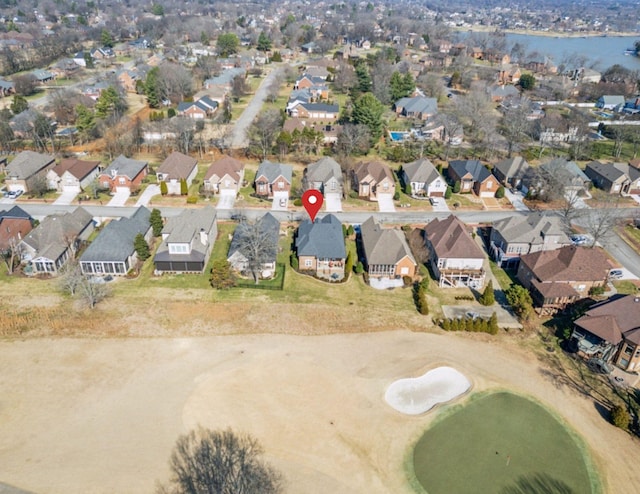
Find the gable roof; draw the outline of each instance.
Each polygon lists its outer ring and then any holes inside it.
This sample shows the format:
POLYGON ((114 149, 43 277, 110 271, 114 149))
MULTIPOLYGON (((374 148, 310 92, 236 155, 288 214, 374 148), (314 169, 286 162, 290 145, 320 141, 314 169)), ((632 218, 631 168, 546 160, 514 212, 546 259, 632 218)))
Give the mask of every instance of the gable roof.
POLYGON ((339 105, 330 104, 322 103, 302 103, 300 106, 311 112, 339 113, 339 105))
POLYGON ((441 177, 437 170, 430 160, 426 158, 420 158, 418 160, 408 163, 402 165, 402 169, 408 178, 409 182, 413 182, 429 184, 441 177))
POLYGON ((588 176, 584 173, 574 161, 569 161, 563 158, 555 158, 539 166, 548 173, 553 176, 560 179, 573 180, 578 179, 583 182, 589 182, 590 180, 588 176))
MULTIPOLYGON (((254 223, 261 233, 269 236, 269 244, 274 247, 268 254, 272 262, 276 262, 278 241, 280 226, 280 221, 270 213, 266 213, 254 223)), ((242 246, 242 240, 246 233, 248 225, 245 223, 240 223, 234 232, 229 249, 227 258, 229 258, 238 251, 244 256, 244 252, 240 250, 242 246)))
POLYGON ((586 175, 592 178, 596 176, 600 176, 611 182, 615 182, 622 178, 626 177, 626 174, 611 164, 606 164, 599 161, 592 161, 586 165, 585 172, 586 175))
POLYGON ((31 151, 21 151, 6 167, 7 176, 16 177, 19 179, 26 179, 32 176, 55 161, 54 156, 42 154, 31 151))
POLYGON ((51 170, 56 173, 58 177, 62 177, 65 172, 69 172, 74 177, 80 181, 92 173, 96 168, 100 166, 100 161, 83 161, 76 158, 65 158, 51 170))
POLYGON ((148 165, 146 161, 133 160, 122 155, 119 155, 102 173, 102 175, 107 175, 112 176, 112 174, 116 176, 125 176, 132 179, 142 172, 148 165))
POLYGON ((59 258, 69 247, 69 246, 93 220, 92 215, 85 209, 81 207, 77 207, 73 212, 57 213, 45 217, 39 225, 23 238, 23 242, 37 252, 36 256, 54 260, 59 258))
POLYGON ((494 222, 492 228, 498 232, 505 241, 516 243, 527 243, 533 245, 544 243, 544 237, 552 235, 559 237, 559 243, 564 244, 570 244, 571 240, 566 233, 562 223, 562 219, 558 216, 551 216, 538 211, 538 213, 522 216, 514 216, 501 219, 494 222))
POLYGON ((393 182, 394 180, 391 170, 387 165, 379 161, 363 162, 355 168, 355 173, 358 180, 361 183, 369 174, 377 184, 386 178, 393 182))
POLYGON ((174 151, 165 159, 158 169, 157 173, 167 174, 166 178, 170 180, 172 179, 179 180, 183 178, 187 178, 197 166, 197 161, 196 159, 182 153, 174 151))
POLYGON ((20 207, 15 205, 7 210, 0 210, 0 223, 4 219, 26 219, 31 220, 32 218, 27 212, 20 207))
POLYGON ((449 215, 446 219, 442 220, 437 218, 428 223, 425 227, 425 235, 433 247, 435 253, 438 258, 485 259, 484 253, 472 238, 466 226, 463 222, 453 215, 449 215))
POLYGON ((123 261, 133 254, 135 237, 140 233, 144 235, 150 228, 150 211, 143 206, 138 208, 130 218, 122 218, 109 222, 95 239, 84 252, 80 259, 81 262, 104 261, 123 261))
POLYGON ((491 175, 488 169, 478 160, 454 160, 449 162, 449 167, 455 172, 458 177, 462 177, 468 173, 471 175, 474 182, 482 182, 491 175))
POLYGON ((504 177, 508 178, 517 177, 522 177, 529 166, 528 162, 524 158, 520 156, 515 156, 517 157, 508 158, 501 161, 495 164, 494 168, 501 173, 504 177))
POLYGON ((205 174, 204 179, 206 181, 210 180, 214 176, 221 178, 227 174, 237 182, 240 180, 241 175, 240 173, 245 166, 242 162, 227 155, 223 155, 222 157, 212 163, 205 174))
POLYGON ((416 262, 409 247, 403 232, 395 228, 389 229, 383 229, 373 216, 361 224, 361 235, 365 256, 369 265, 390 264, 395 264, 407 256, 415 264, 416 262))
POLYGON ((266 177, 269 183, 274 183, 279 176, 283 177, 291 184, 293 170, 291 165, 288 165, 280 163, 275 163, 265 160, 260 164, 256 174, 256 180, 262 176, 266 177))
POLYGON ((604 95, 599 98, 599 100, 605 105, 612 105, 616 106, 622 104, 620 105, 624 105, 625 101, 625 99, 623 95, 604 95))
POLYGON ((219 75, 215 77, 210 78, 204 81, 204 87, 222 85, 230 85, 234 78, 239 75, 241 76, 245 74, 245 68, 230 68, 225 70, 219 75))
POLYGON ((555 281, 560 282, 600 281, 605 279, 611 266, 603 252, 597 248, 589 248, 572 245, 555 250, 535 252, 521 256, 520 262, 525 264, 529 269, 539 280, 549 282, 555 281))
POLYGON ((346 250, 342 224, 337 217, 332 214, 328 214, 321 219, 316 220, 313 224, 310 220, 303 220, 299 227, 296 242, 297 256, 309 256, 321 259, 342 259, 346 258, 346 250))
POLYGON ((173 260, 177 258, 184 262, 195 261, 204 261, 211 246, 209 242, 203 244, 200 240, 200 233, 205 232, 208 238, 216 228, 216 210, 209 205, 204 208, 192 209, 185 209, 177 216, 169 217, 162 231, 163 240, 159 247, 153 259, 154 263, 173 260), (190 249, 189 253, 181 254, 170 254, 168 245, 173 243, 190 244, 190 249))
POLYGON ((325 157, 316 162, 308 165, 305 171, 305 180, 308 182, 320 182, 324 183, 328 182, 331 178, 335 178, 339 183, 343 182, 342 172, 339 164, 331 157, 325 157))
POLYGON ((405 97, 398 100, 395 104, 395 108, 402 108, 404 112, 409 113, 436 114, 438 110, 437 107, 437 98, 432 98, 420 96, 415 97, 405 97))

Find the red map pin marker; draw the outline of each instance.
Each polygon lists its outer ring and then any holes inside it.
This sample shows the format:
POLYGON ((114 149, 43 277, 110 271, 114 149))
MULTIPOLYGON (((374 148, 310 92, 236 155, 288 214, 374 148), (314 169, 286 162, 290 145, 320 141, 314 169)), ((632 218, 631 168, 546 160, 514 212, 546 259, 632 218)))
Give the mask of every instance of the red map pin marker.
POLYGON ((323 202, 323 196, 321 192, 317 190, 313 189, 309 189, 303 193, 302 198, 302 203, 305 209, 309 215, 312 222, 314 222, 316 216, 322 206, 323 202))

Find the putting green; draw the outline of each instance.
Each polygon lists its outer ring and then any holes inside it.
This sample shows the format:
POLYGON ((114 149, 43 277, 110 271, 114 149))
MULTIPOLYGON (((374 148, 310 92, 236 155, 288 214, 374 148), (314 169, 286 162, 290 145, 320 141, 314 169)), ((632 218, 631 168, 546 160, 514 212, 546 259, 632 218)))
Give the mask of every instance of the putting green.
POLYGON ((422 488, 429 494, 531 494, 584 494, 600 492, 598 477, 580 440, 546 409, 529 399, 508 392, 498 392, 477 398, 438 421, 420 439, 413 450, 413 466, 415 477, 422 488))

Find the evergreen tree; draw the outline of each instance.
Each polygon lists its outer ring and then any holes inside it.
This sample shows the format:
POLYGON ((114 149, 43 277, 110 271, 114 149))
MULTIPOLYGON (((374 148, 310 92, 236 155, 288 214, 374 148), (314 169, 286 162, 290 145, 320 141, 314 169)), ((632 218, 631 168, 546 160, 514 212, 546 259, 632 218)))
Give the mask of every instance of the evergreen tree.
POLYGON ((271 48, 271 40, 264 31, 260 33, 257 43, 257 49, 264 52, 269 51, 271 48))
POLYGON ((94 60, 89 51, 84 51, 83 56, 85 63, 85 68, 90 69, 94 68, 94 60))
POLYGON ((210 284, 213 288, 221 290, 224 289, 229 289, 235 285, 235 278, 231 269, 231 265, 225 258, 214 261, 210 273, 210 284))
POLYGON ((136 235, 134 242, 134 248, 137 254, 138 258, 142 261, 147 260, 150 256, 150 250, 149 246, 144 237, 141 233, 136 235))
POLYGON ((453 193, 459 193, 461 189, 461 183, 458 179, 454 184, 453 191, 453 193))
POLYGON ((154 237, 159 237, 161 234, 164 225, 160 210, 155 208, 151 211, 150 218, 150 223, 152 227, 154 237))
POLYGON ((101 38, 100 38, 102 46, 105 47, 112 48, 114 44, 113 38, 112 37, 108 30, 104 29, 102 29, 101 34, 101 38))
POLYGON ((360 261, 357 262, 355 270, 356 274, 362 274, 364 271, 364 267, 362 262, 360 261))
POLYGON ((75 112, 76 116, 75 125, 77 129, 81 134, 90 135, 96 127, 95 117, 93 111, 84 105, 79 103, 75 108, 75 112))
POLYGON ((180 191, 181 195, 187 195, 188 193, 188 186, 186 180, 187 179, 181 178, 180 181, 180 191))
POLYGON ((216 48, 219 56, 223 57, 227 57, 236 53, 237 53, 240 43, 239 39, 236 34, 232 33, 225 33, 218 36, 216 48))
POLYGON ((353 270, 353 256, 351 251, 349 251, 346 258, 345 263, 345 276, 348 277, 351 273, 353 270))
POLYGON ((162 196, 164 196, 168 194, 168 187, 165 181, 161 181, 160 184, 160 191, 162 196))
POLYGON ((492 280, 489 281, 484 290, 482 294, 478 299, 479 303, 485 306, 489 306, 495 304, 495 295, 492 280))
POLYGON ((367 66, 363 61, 356 66, 355 72, 358 82, 357 86, 353 87, 361 93, 365 93, 370 91, 372 87, 372 80, 368 70, 367 66))
POLYGON ((447 186, 445 193, 445 199, 450 199, 452 194, 452 188, 449 186, 447 186))
POLYGON ((493 312, 489 322, 488 332, 493 335, 497 334, 499 330, 497 314, 495 313, 497 312, 493 312))
POLYGON ((22 112, 29 108, 28 102, 25 97, 17 94, 14 94, 10 107, 11 112, 15 115, 17 115, 22 112))
POLYGON ((102 91, 95 105, 95 113, 96 117, 104 119, 113 114, 123 112, 125 108, 124 103, 117 91, 113 86, 109 86, 108 88, 102 91))
POLYGON ((516 314, 522 319, 527 320, 530 316, 533 310, 532 299, 529 291, 519 284, 514 283, 505 291, 505 295, 508 303, 509 303, 516 314))
POLYGON ((384 124, 382 119, 385 109, 384 105, 371 93, 365 93, 354 102, 352 116, 352 123, 366 125, 368 128, 373 142, 378 141, 383 133, 383 126, 384 124))
POLYGON ((159 86, 159 71, 158 67, 153 67, 147 74, 145 81, 144 88, 144 92, 147 99, 148 103, 151 108, 159 108, 161 101, 161 96, 159 86))

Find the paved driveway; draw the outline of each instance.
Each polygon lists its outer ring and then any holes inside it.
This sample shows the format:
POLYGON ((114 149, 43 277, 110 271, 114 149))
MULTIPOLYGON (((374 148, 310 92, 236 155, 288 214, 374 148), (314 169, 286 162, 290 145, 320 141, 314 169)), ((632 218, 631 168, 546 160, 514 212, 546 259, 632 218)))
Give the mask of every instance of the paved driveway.
POLYGON ((54 201, 53 205, 71 205, 74 199, 80 192, 80 188, 70 187, 65 187, 62 192, 60 196, 54 201))
POLYGON ((640 195, 632 195, 630 196, 636 203, 640 204, 640 195))
POLYGON ((236 199, 236 190, 222 189, 220 193, 218 202, 216 206, 217 209, 233 209, 234 204, 236 199))
POLYGON ((130 189, 123 187, 118 187, 116 191, 107 205, 108 206, 118 206, 120 207, 125 206, 126 202, 130 196, 130 189))
POLYGON ((339 193, 325 193, 325 212, 342 212, 341 196, 339 193))
POLYGON ((524 197, 522 192, 518 191, 513 194, 509 189, 505 189, 505 195, 517 211, 529 211, 529 208, 525 205, 523 201, 524 197))
POLYGON ((441 197, 433 197, 432 200, 432 207, 434 212, 449 212, 450 210, 447 204, 445 199, 441 197))
POLYGON ((390 194, 378 194, 378 206, 380 212, 395 212, 396 210, 393 201, 393 196, 390 194))
POLYGON ((139 198, 136 203, 136 207, 143 206, 148 206, 151 201, 152 197, 156 196, 161 194, 160 190, 160 186, 157 184, 149 184, 145 189, 139 198))
POLYGON ((286 211, 288 207, 289 191, 275 191, 272 204, 272 211, 286 211))

